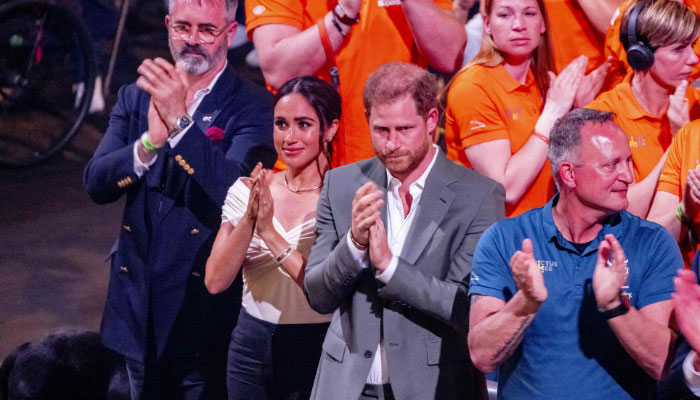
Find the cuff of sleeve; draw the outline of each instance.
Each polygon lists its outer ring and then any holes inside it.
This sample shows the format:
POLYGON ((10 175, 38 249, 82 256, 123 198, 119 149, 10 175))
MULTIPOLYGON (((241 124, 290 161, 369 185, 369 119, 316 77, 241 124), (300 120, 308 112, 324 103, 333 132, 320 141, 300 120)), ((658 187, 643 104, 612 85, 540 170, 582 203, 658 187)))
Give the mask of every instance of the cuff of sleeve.
POLYGON ((696 356, 696 352, 691 350, 685 358, 683 364, 682 368, 685 382, 688 388, 692 391, 695 396, 700 396, 700 373, 693 368, 694 360, 696 356))
POLYGON ((385 284, 388 284, 396 270, 398 265, 399 257, 393 254, 390 263, 384 271, 375 275, 376 279, 380 281, 385 284))
POLYGON ((134 143, 133 152, 133 168, 136 175, 140 178, 148 171, 150 166, 154 164, 157 158, 157 153, 147 164, 141 161, 138 155, 138 149, 139 139, 134 143))
POLYGON ((170 145, 171 148, 173 148, 177 146, 177 145, 181 140, 187 132, 193 125, 194 124, 191 124, 188 126, 175 136, 167 140, 170 145))
POLYGON ((359 264, 363 264, 363 267, 367 267, 366 259, 367 251, 363 251, 358 249, 353 243, 350 237, 351 234, 349 230, 347 236, 346 234, 346 239, 348 247, 353 259, 359 264))

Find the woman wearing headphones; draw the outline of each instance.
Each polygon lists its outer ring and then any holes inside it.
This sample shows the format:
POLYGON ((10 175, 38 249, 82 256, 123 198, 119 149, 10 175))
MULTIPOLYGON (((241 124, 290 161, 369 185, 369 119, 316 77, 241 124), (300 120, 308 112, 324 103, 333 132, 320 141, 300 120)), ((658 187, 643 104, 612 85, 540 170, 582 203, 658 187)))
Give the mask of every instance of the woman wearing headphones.
POLYGON ((686 83, 698 59, 693 49, 700 26, 700 19, 696 13, 681 3, 671 0, 642 0, 631 2, 623 14, 621 21, 620 40, 627 54, 627 60, 634 72, 627 75, 624 81, 611 90, 602 94, 586 107, 603 111, 610 111, 616 113, 616 121, 628 136, 631 148, 636 182, 629 187, 628 197, 631 203, 627 210, 643 218, 647 215, 666 156, 666 152, 676 132, 689 121, 700 117, 700 92, 686 83))

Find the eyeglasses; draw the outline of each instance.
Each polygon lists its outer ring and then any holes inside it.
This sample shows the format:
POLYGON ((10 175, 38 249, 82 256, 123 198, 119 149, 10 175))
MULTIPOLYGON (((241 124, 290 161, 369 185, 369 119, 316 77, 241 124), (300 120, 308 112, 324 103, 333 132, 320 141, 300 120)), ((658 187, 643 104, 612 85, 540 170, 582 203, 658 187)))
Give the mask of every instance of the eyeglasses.
MULTIPOLYGON (((183 24, 170 24, 170 37, 175 40, 189 41, 194 34, 194 32, 191 26, 183 24)), ((213 27, 206 26, 198 29, 197 31, 200 44, 213 44, 219 36, 226 30, 224 29, 217 29, 213 27)))

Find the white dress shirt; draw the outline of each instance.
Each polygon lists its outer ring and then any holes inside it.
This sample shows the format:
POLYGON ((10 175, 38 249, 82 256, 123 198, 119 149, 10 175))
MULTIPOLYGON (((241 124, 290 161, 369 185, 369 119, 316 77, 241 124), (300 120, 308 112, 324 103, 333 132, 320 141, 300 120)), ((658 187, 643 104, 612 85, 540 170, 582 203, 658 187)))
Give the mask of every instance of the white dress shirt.
MULTIPOLYGON (((209 94, 216 83, 227 67, 227 61, 226 61, 223 68, 217 73, 208 86, 197 91, 194 96, 194 100, 187 111, 190 116, 194 115, 195 112, 205 97, 209 94)), ((133 146, 134 164, 134 171, 140 179, 143 175, 155 162, 158 156, 157 154, 147 163, 142 162, 138 156, 138 144, 141 139, 137 139, 133 146)), ((172 148, 176 146, 193 124, 191 124, 175 136, 167 140, 171 147, 172 148)))
MULTIPOLYGON (((434 165, 438 152, 437 146, 433 145, 435 151, 432 161, 420 177, 409 186, 409 192, 412 198, 410 209, 406 217, 399 191, 402 183, 387 170, 387 197, 386 201, 387 219, 387 224, 386 228, 389 248, 392 254, 392 259, 384 272, 376 274, 376 278, 383 283, 388 283, 396 270, 401 252, 415 216, 419 207, 419 202, 428 176, 434 165)), ((382 333, 366 382, 370 384, 384 384, 390 382, 389 372, 382 333)), ((348 245, 356 261, 362 263, 364 267, 368 267, 368 252, 357 249, 351 241, 349 232, 347 236, 348 245)))
POLYGON ((696 371, 693 366, 694 360, 697 355, 695 351, 691 350, 685 358, 682 367, 685 382, 687 386, 695 396, 700 396, 700 372, 696 371))

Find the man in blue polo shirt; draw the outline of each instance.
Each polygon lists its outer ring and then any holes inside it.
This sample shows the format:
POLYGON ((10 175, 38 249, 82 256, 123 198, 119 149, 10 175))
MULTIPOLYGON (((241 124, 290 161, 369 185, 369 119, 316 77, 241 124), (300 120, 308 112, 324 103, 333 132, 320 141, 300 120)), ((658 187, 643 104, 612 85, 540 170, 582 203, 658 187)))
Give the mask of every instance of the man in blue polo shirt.
POLYGON ((575 109, 559 120, 551 132, 549 154, 552 172, 560 193, 544 207, 497 223, 484 233, 475 251, 470 287, 471 300, 469 346, 472 361, 482 372, 499 368, 498 399, 650 399, 655 397, 655 380, 664 377, 677 334, 669 328, 674 272, 684 265, 675 241, 661 226, 638 218, 623 210, 628 206, 627 190, 634 181, 631 162, 631 152, 626 135, 612 119, 614 114, 586 109, 575 109))

